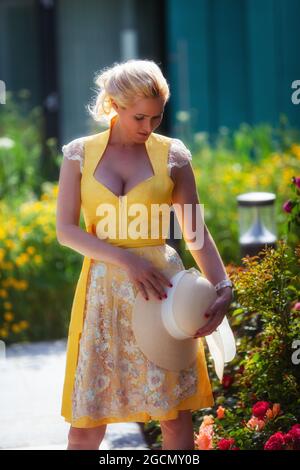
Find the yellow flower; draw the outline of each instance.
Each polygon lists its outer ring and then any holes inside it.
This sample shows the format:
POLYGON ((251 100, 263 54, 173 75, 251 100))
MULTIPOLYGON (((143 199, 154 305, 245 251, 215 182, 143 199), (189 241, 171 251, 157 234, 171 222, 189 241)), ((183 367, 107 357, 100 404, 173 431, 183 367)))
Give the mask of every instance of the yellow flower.
POLYGON ((33 246, 28 246, 26 251, 31 255, 35 253, 36 252, 36 248, 33 246))
POLYGON ((14 241, 9 239, 4 241, 6 242, 5 243, 7 247, 13 249, 16 245, 14 241))
POLYGON ((300 159, 300 145, 294 144, 290 147, 292 148, 290 149, 292 153, 295 153, 293 154, 297 156, 296 157, 300 159))
POLYGON ((4 259, 5 255, 5 250, 2 248, 0 248, 0 261, 2 261, 4 259))
POLYGON ((23 226, 21 227, 19 227, 18 232, 19 237, 21 238, 26 237, 26 236, 29 232, 29 229, 23 226))
POLYGON ((33 258, 36 263, 36 264, 40 264, 42 261, 42 257, 39 255, 35 255, 34 258, 33 258))
POLYGON ((26 290, 28 287, 28 281, 24 280, 20 280, 20 282, 19 280, 15 286, 17 290, 26 290))
POLYGON ((12 309, 12 304, 9 302, 4 302, 4 308, 8 310, 12 309))
POLYGON ((29 325, 28 321, 23 320, 23 321, 20 322, 19 325, 21 329, 26 329, 30 326, 29 325))
POLYGON ((6 290, 4 289, 0 289, 0 297, 5 298, 9 297, 8 296, 8 294, 6 290))
POLYGON ((21 266, 25 264, 29 261, 29 257, 27 253, 23 253, 19 255, 16 259, 16 264, 19 266, 21 266))
POLYGON ((21 330, 19 325, 17 324, 13 324, 11 329, 13 329, 11 330, 15 333, 19 333, 21 330))
POLYGON ((291 180, 294 175, 294 170, 291 168, 284 168, 282 172, 282 179, 286 185, 290 184, 291 182, 291 180))
POLYGON ((6 329, 2 328, 1 330, 0 328, 0 337, 5 338, 8 336, 8 331, 6 329))
POLYGON ((12 262, 8 261, 10 262, 3 262, 2 265, 3 270, 12 270, 14 266, 12 262))
POLYGON ((14 316, 12 312, 6 312, 4 315, 4 319, 9 322, 10 320, 11 322, 14 318, 14 316))

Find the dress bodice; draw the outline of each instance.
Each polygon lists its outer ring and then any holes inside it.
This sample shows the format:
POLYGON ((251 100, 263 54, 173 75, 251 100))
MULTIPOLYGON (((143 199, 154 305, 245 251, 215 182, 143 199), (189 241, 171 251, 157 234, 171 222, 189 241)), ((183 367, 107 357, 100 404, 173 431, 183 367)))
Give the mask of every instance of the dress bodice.
MULTIPOLYGON (((94 135, 88 136, 80 139, 81 149, 71 153, 64 145, 63 151, 66 158, 79 159, 75 157, 80 155, 81 179, 81 205, 87 231, 96 235, 112 244, 125 247, 133 247, 147 245, 159 245, 164 243, 169 235, 170 206, 172 205, 172 194, 174 183, 170 174, 170 169, 174 166, 181 166, 191 160, 191 155, 182 142, 160 134, 152 133, 144 144, 154 173, 136 184, 123 195, 118 196, 105 185, 96 179, 94 175, 97 166, 108 144, 112 127, 115 121, 116 116, 111 121, 109 129, 94 135), (171 151, 171 146, 175 147, 176 151, 171 151)), ((78 138, 76 144, 79 145, 78 138)))

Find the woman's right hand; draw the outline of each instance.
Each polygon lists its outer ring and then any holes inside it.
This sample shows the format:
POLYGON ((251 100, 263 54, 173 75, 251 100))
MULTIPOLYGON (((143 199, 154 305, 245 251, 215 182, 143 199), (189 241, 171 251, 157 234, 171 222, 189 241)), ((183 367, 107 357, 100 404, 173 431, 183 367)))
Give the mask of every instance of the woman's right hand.
POLYGON ((150 293, 156 298, 161 300, 167 297, 163 286, 166 285, 171 288, 172 286, 168 278, 147 259, 140 256, 134 253, 127 252, 126 261, 123 267, 127 273, 129 278, 147 301, 150 293))

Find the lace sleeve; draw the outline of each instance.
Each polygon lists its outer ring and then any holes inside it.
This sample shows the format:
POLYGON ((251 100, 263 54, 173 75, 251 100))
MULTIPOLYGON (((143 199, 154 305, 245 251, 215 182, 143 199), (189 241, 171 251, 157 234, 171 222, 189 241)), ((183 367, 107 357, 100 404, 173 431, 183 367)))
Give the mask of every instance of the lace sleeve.
POLYGON ((82 174, 82 172, 84 160, 84 139, 82 138, 78 138, 73 140, 67 144, 62 146, 63 157, 71 160, 78 160, 80 164, 80 170, 82 174))
POLYGON ((171 174, 171 168, 175 166, 180 167, 184 166, 184 165, 188 164, 188 162, 192 160, 192 155, 188 148, 185 145, 180 139, 177 139, 173 138, 171 142, 169 153, 168 162, 168 171, 169 177, 171 174))

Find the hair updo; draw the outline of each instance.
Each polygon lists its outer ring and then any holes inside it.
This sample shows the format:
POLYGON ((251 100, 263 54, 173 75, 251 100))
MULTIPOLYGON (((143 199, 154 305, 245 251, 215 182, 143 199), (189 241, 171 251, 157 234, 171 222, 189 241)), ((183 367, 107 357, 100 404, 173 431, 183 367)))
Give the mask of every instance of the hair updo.
POLYGON ((92 106, 87 106, 88 111, 95 121, 103 121, 103 119, 110 119, 117 114, 112 105, 111 98, 121 107, 126 108, 133 104, 137 98, 145 98, 162 97, 166 104, 170 96, 169 86, 158 65, 153 60, 139 60, 131 59, 121 63, 116 63, 112 66, 103 68, 96 77, 95 82, 99 90, 92 106))

